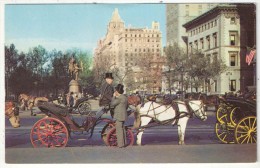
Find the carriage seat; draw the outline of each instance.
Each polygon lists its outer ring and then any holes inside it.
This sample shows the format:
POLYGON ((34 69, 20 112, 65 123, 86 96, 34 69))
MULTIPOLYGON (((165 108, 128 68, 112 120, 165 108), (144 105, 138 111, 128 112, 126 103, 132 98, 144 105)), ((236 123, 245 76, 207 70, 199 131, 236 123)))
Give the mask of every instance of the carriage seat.
POLYGON ((47 114, 49 112, 53 113, 57 115, 61 115, 64 116, 68 115, 71 111, 72 110, 66 107, 62 106, 49 102, 44 102, 42 103, 37 107, 41 110, 41 111, 47 114))

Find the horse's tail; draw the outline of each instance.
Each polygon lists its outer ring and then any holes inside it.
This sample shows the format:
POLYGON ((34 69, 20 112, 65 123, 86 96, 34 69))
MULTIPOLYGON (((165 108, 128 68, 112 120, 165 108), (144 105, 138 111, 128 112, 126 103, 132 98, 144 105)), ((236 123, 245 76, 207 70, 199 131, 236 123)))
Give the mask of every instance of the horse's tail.
POLYGON ((135 120, 134 118, 134 123, 133 128, 137 128, 136 129, 140 127, 141 123, 140 111, 141 105, 140 103, 137 107, 136 105, 136 111, 134 112, 134 116, 135 120))

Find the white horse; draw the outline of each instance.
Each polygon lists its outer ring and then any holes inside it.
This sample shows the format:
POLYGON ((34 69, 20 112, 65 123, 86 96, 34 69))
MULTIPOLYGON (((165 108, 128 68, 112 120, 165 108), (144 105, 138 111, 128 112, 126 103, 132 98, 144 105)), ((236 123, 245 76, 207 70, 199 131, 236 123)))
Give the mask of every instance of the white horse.
POLYGON ((185 132, 187 123, 189 119, 193 114, 194 113, 196 117, 204 121, 208 118, 207 117, 206 113, 204 110, 204 106, 202 101, 200 100, 190 100, 187 102, 177 101, 175 105, 177 106, 177 108, 172 106, 173 105, 162 105, 155 102, 150 101, 144 104, 142 108, 140 104, 137 107, 137 113, 139 112, 141 124, 140 123, 139 131, 137 135, 137 139, 136 143, 141 146, 141 142, 142 136, 145 126, 149 127, 148 123, 152 120, 159 123, 159 124, 166 123, 170 123, 173 125, 177 125, 178 127, 179 145, 181 145, 185 144, 184 141, 185 132))

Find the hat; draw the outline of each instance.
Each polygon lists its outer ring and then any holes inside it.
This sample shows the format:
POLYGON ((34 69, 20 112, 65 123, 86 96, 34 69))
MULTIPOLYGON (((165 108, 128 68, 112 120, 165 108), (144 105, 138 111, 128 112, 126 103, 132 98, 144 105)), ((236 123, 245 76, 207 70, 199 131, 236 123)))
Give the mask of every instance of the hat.
POLYGON ((106 73, 105 75, 105 79, 106 78, 114 79, 112 75, 112 73, 106 73))
POLYGON ((124 88, 123 90, 124 86, 125 85, 119 84, 115 87, 115 89, 119 94, 123 94, 124 92, 124 88))

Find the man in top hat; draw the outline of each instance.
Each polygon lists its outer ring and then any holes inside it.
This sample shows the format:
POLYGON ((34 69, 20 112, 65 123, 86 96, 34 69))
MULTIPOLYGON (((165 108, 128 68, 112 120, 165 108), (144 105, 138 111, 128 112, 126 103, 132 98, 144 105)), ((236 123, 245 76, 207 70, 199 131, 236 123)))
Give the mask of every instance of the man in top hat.
MULTIPOLYGON (((102 85, 101 88, 100 92, 101 90, 101 96, 99 102, 99 106, 103 106, 104 108, 108 110, 109 109, 109 105, 112 99, 114 91, 114 89, 112 85, 113 81, 114 77, 113 79, 112 73, 106 73, 105 76, 105 81, 102 85)), ((110 115, 113 116, 113 114, 110 115)))
POLYGON ((114 96, 112 99, 110 106, 112 108, 114 108, 114 117, 116 120, 116 129, 117 143, 119 148, 125 147, 125 146, 127 143, 126 137, 126 133, 124 127, 124 123, 127 119, 127 111, 128 103, 127 98, 124 94, 123 96, 124 90, 124 86, 120 84, 118 84, 115 89, 114 96))

